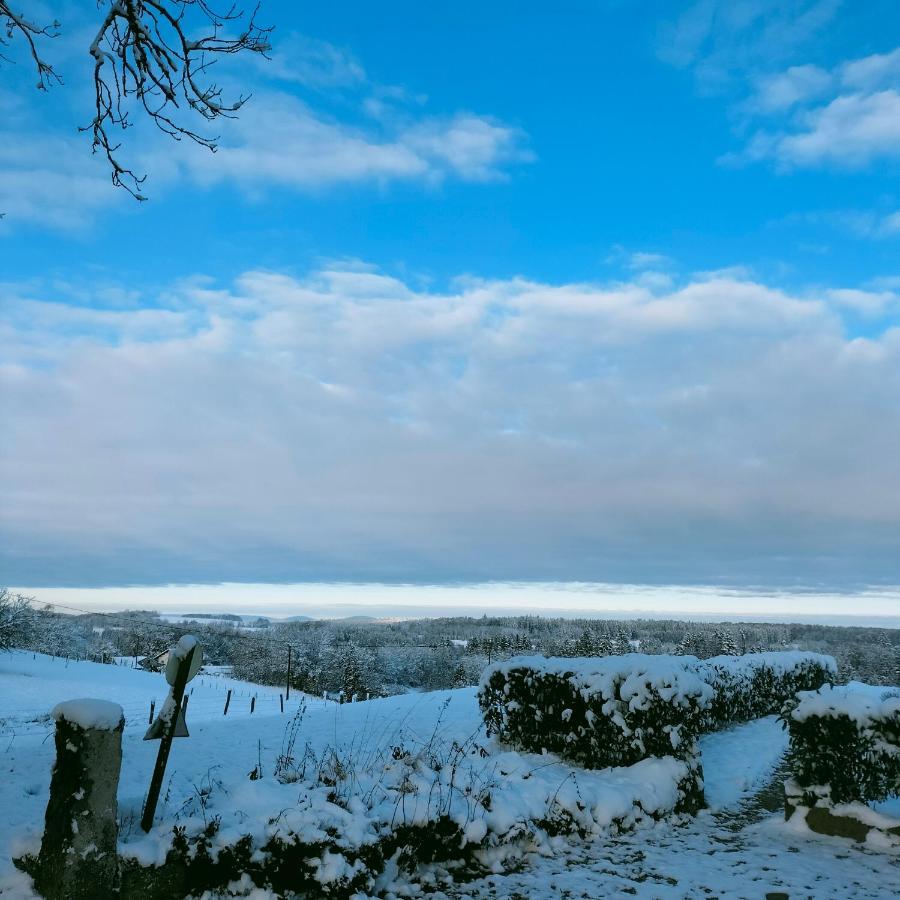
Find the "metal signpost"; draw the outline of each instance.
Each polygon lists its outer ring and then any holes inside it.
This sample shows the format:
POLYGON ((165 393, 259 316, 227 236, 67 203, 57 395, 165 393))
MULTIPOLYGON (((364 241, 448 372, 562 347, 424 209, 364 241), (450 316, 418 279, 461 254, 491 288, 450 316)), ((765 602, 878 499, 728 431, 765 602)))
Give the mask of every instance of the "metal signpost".
POLYGON ((198 672, 202 663, 202 650, 195 637, 186 634, 169 654, 165 672, 167 682, 172 686, 157 719, 153 722, 145 735, 144 740, 159 739, 161 742, 141 821, 141 827, 146 833, 151 829, 163 781, 166 766, 173 738, 189 736, 184 717, 183 697, 186 685, 198 672))

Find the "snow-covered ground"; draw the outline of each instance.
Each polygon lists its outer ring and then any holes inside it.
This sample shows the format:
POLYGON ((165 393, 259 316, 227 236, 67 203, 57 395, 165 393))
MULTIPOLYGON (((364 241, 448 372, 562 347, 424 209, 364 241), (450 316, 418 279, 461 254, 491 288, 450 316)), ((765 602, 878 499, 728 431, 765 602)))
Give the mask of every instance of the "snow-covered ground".
POLYGON ((741 900, 761 900, 771 893, 775 896, 819 900, 894 900, 900 893, 900 859, 895 855, 854 845, 851 841, 797 831, 775 814, 733 832, 728 818, 704 812, 685 827, 665 823, 629 834, 588 843, 560 841, 552 856, 530 858, 520 871, 507 875, 493 875, 468 884, 452 886, 432 895, 437 900, 441 897, 508 900, 557 900, 561 898, 715 898, 741 900))
MULTIPOLYGON (((848 840, 819 836, 785 821, 778 806, 780 795, 773 777, 787 747, 787 736, 775 717, 768 717, 701 738, 707 800, 711 808, 684 824, 660 823, 645 829, 590 842, 556 840, 552 854, 532 854, 517 871, 485 877, 468 883, 445 886, 434 899, 556 900, 562 898, 632 897, 651 898, 765 898, 769 893, 791 897, 837 900, 886 900, 900 896, 900 853, 863 846, 848 840)), ((894 815, 900 810, 900 800, 879 805, 894 815)))
MULTIPOLYGON (((27 735, 45 736, 50 728, 48 716, 51 708, 58 702, 75 698, 86 697, 115 701, 124 708, 127 728, 147 727, 151 701, 155 700, 157 712, 169 690, 163 675, 133 668, 129 665, 104 665, 38 654, 14 652, 0 654, 0 750, 8 743, 21 743, 27 735)), ((250 698, 256 696, 254 716, 277 712, 280 708, 279 690, 268 686, 260 686, 214 674, 201 673, 189 685, 189 720, 203 721, 222 717, 228 688, 233 690, 228 712, 228 720, 250 716, 250 698)))
MULTIPOLYGON (((481 719, 473 689, 407 695, 342 706, 294 693, 281 715, 277 691, 219 677, 197 676, 187 715, 191 738, 175 741, 167 772, 165 797, 158 811, 159 830, 145 838, 136 826, 159 744, 142 740, 151 698, 156 697, 158 710, 166 691, 164 676, 121 667, 61 661, 28 654, 0 654, 0 719, 6 720, 0 750, 0 894, 25 898, 25 881, 11 868, 10 855, 35 845, 42 828, 54 751, 48 712, 59 701, 80 697, 114 700, 125 706, 126 718, 119 800, 125 851, 148 857, 157 852, 175 817, 196 806, 198 791, 220 782, 209 802, 262 811, 296 805, 301 786, 279 783, 273 776, 274 762, 284 747, 286 728, 302 703, 307 707, 299 728, 298 746, 308 742, 316 753, 334 745, 362 768, 379 752, 393 746, 422 747, 437 733, 444 742, 480 738, 481 719), (227 719, 221 716, 226 687, 236 690, 227 719), (249 696, 259 696, 256 714, 249 716, 249 696), (260 761, 263 778, 247 779, 260 761)), ((662 897, 763 897, 767 891, 782 890, 794 897, 895 897, 900 885, 900 855, 860 848, 846 841, 809 835, 783 824, 781 814, 760 808, 754 797, 769 782, 786 746, 786 735, 773 716, 702 738, 703 764, 710 810, 683 826, 662 824, 615 837, 603 834, 591 841, 556 837, 517 871, 441 888, 448 896, 531 898, 623 896, 662 897)), ((605 773, 576 772, 555 760, 508 753, 502 765, 529 766, 528 782, 516 782, 515 801, 524 806, 533 800, 533 782, 542 781, 561 792, 576 777, 599 798, 607 811, 626 806, 631 791, 649 790, 631 782, 644 777, 637 767, 605 773)), ((407 896, 423 896, 420 885, 396 885, 407 896)))
POLYGON ((748 797, 765 788, 788 747, 788 735, 773 715, 734 728, 706 735, 701 738, 706 800, 711 810, 722 811, 736 808, 748 797))

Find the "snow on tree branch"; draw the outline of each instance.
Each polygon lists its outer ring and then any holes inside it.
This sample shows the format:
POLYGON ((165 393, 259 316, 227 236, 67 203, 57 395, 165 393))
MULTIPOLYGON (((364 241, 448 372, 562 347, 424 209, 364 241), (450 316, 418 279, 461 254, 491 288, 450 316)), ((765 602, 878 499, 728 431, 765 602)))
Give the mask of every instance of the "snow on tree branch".
POLYGON ((249 97, 242 95, 231 101, 223 100, 222 89, 207 76, 218 55, 244 52, 266 54, 270 47, 268 40, 271 29, 255 24, 256 8, 235 38, 228 35, 226 29, 244 20, 244 12, 233 6, 219 13, 205 0, 115 0, 110 6, 88 51, 94 60, 95 116, 84 130, 92 133, 94 151, 103 151, 110 165, 113 184, 124 188, 138 200, 146 199, 139 191, 146 176, 139 176, 119 160, 120 144, 111 139, 110 130, 130 127, 128 100, 135 99, 160 130, 177 140, 187 138, 214 151, 218 138, 205 135, 173 118, 176 109, 186 107, 207 121, 233 117, 249 97), (199 19, 206 34, 191 38, 193 19, 199 19))
POLYGON ((29 636, 34 624, 35 613, 29 598, 2 588, 0 592, 0 652, 22 645, 29 636))
MULTIPOLYGON (((43 26, 35 23, 13 11, 6 0, 0 0, 0 19, 2 26, 0 33, 0 48, 7 46, 17 36, 24 39, 37 70, 38 78, 37 89, 46 90, 53 82, 62 83, 62 78, 44 58, 38 48, 38 44, 41 38, 53 38, 58 36, 60 23, 55 21, 49 25, 43 26)), ((8 60, 6 56, 0 51, 0 59, 8 60)))

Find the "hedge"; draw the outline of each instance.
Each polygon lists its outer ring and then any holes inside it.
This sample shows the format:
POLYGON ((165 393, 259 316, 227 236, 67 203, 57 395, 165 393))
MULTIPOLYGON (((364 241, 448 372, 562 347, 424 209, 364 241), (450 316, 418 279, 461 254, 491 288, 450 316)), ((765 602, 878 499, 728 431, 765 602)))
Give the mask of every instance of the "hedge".
POLYGON ((690 748, 699 731, 702 715, 713 697, 713 687, 703 678, 693 657, 630 655, 588 659, 519 657, 491 667, 484 674, 478 697, 488 731, 509 745, 533 752, 551 751, 591 769, 630 765, 646 757, 672 755, 683 759, 690 758, 690 748))
POLYGON ((805 795, 807 805, 814 805, 818 799, 826 799, 833 803, 880 801, 900 794, 900 691, 856 683, 836 687, 827 686, 816 692, 806 692, 785 705, 782 715, 790 734, 789 763, 794 780, 805 795))
POLYGON ((778 711, 797 690, 818 688, 837 670, 833 658, 817 654, 787 651, 701 660, 691 657, 634 654, 590 659, 518 657, 490 667, 483 676, 478 696, 488 731, 510 746, 534 752, 550 751, 589 768, 630 765, 646 757, 671 755, 699 766, 696 741, 701 733, 778 711))
POLYGON ((785 702, 801 691, 815 690, 831 680, 836 673, 836 663, 832 657, 804 651, 773 651, 734 656, 719 656, 701 661, 715 692, 705 717, 703 731, 715 731, 731 724, 780 713, 785 702))

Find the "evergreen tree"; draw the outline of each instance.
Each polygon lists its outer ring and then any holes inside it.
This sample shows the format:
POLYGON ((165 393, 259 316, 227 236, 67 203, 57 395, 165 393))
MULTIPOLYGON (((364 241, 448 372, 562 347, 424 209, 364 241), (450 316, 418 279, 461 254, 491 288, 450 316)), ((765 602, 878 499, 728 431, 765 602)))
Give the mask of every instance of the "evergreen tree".
POLYGON ((594 638, 589 630, 584 629, 581 635, 576 642, 574 649, 576 655, 582 657, 590 657, 596 655, 594 638))
POLYGON ((737 645, 730 631, 721 628, 716 634, 716 642, 718 646, 718 655, 736 656, 740 655, 737 645))
POLYGON ((364 695, 366 690, 364 675, 359 654, 357 649, 351 642, 344 650, 344 657, 341 684, 341 688, 347 700, 352 700, 354 695, 364 695))

